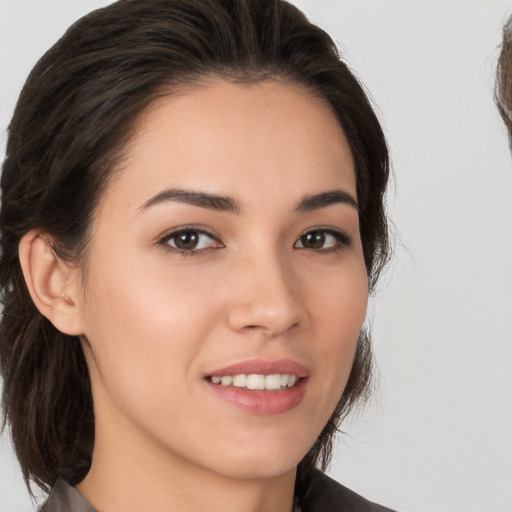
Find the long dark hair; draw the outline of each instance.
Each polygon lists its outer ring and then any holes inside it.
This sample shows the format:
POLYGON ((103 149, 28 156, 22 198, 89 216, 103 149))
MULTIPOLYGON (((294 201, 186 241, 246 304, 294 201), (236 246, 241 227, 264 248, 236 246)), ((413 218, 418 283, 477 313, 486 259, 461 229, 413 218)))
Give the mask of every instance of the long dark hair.
MULTIPOLYGON (((330 36, 309 21, 297 8, 282 0, 121 0, 78 20, 35 66, 22 90, 9 129, 2 179, 0 287, 3 310, 0 326, 0 366, 3 379, 3 420, 10 428, 14 445, 27 485, 31 479, 46 490, 62 475, 75 484, 88 472, 94 441, 94 415, 88 370, 78 338, 60 333, 34 306, 24 281, 18 257, 19 240, 31 229, 38 228, 56 240, 59 257, 78 264, 86 251, 95 207, 130 138, 136 120, 154 99, 210 77, 249 82, 277 79, 301 85, 328 103, 337 117, 350 144, 356 167, 361 236, 371 291, 390 253, 383 196, 389 173, 388 149, 380 124, 361 85, 342 60, 330 36)), ((331 455, 333 438, 342 419, 358 400, 367 396, 371 373, 371 345, 367 332, 360 335, 356 356, 346 389, 328 424, 301 463, 302 473, 315 466, 325 469, 331 455)))

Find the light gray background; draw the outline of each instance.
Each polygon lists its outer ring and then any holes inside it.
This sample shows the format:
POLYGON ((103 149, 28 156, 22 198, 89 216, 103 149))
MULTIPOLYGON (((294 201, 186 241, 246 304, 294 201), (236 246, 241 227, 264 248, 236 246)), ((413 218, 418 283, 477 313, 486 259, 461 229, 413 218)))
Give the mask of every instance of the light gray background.
MULTIPOLYGON (((346 426, 348 433, 339 443, 331 471, 332 476, 367 497, 404 512, 512 512, 512 170, 505 132, 492 101, 493 76, 502 23, 512 11, 510 0, 294 0, 311 18, 329 31, 342 48, 347 60, 374 96, 391 145, 396 181, 388 202, 399 240, 395 260, 372 304, 376 354, 380 370, 380 389, 366 412, 346 426)), ((73 20, 109 0, 0 0, 0 154, 4 151, 5 131, 18 93, 30 68, 73 20)), ((0 440, 0 512, 23 512, 33 510, 5 435, 0 440)))

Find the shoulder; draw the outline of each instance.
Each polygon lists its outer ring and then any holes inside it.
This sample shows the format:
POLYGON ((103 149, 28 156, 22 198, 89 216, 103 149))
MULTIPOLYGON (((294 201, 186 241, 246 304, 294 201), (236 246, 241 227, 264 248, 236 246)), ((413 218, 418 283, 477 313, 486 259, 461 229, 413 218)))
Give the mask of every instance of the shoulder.
POLYGON ((300 496, 300 503, 304 512, 394 512, 390 509, 371 502, 332 479, 319 471, 315 470, 308 473, 306 479, 307 483, 305 487, 303 496, 300 496))
POLYGON ((79 492, 78 490, 70 485, 65 480, 61 479, 56 483, 46 501, 37 512, 97 512, 85 499, 79 492))

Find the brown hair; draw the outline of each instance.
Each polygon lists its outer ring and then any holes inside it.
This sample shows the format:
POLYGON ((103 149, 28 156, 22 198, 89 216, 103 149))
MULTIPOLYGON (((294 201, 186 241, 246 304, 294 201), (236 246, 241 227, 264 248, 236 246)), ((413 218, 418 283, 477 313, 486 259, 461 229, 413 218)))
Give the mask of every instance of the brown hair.
MULTIPOLYGON (((35 66, 21 93, 9 129, 2 178, 0 288, 4 310, 0 323, 0 366, 4 382, 2 403, 5 422, 10 425, 14 445, 27 485, 31 479, 46 490, 62 475, 75 484, 87 474, 94 442, 94 417, 88 369, 78 339, 61 333, 37 311, 27 291, 17 254, 21 236, 37 227, 56 240, 60 257, 79 263, 87 248, 89 229, 96 204, 128 141, 138 117, 156 97, 208 77, 251 82, 276 78, 302 85, 329 103, 346 134, 355 160, 361 236, 371 291, 389 255, 388 234, 383 199, 389 172, 388 152, 385 137, 364 90, 341 59, 331 37, 312 23, 295 7, 281 0, 121 0, 78 20, 35 66)), ((360 398, 367 396, 371 373, 371 350, 369 334, 362 332, 347 388, 327 425, 301 464, 303 472, 316 465, 326 468, 340 421, 360 398)))
POLYGON ((503 38, 497 68, 495 94, 495 98, 498 109, 507 128, 509 136, 509 144, 512 148, 512 17, 510 17, 503 27, 503 38))

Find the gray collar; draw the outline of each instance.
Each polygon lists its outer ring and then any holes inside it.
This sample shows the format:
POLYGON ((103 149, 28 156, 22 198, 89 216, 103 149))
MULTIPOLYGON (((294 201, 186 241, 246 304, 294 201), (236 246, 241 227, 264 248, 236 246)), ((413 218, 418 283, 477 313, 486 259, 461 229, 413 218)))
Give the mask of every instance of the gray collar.
POLYGON ((39 511, 40 512, 98 512, 94 508, 80 493, 76 488, 71 486, 64 479, 59 479, 53 488, 48 498, 39 511))

